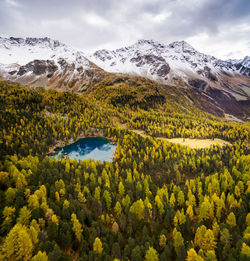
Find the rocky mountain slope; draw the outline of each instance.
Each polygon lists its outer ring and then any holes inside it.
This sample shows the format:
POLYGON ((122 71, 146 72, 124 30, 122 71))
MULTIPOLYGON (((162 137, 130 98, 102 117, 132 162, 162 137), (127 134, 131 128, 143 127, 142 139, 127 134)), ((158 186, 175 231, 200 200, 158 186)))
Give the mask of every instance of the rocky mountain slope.
POLYGON ((85 89, 93 82, 97 81, 101 77, 102 79, 102 70, 88 60, 84 55, 82 51, 76 50, 64 44, 49 38, 11 38, 0 38, 0 75, 5 79, 16 81, 23 84, 27 84, 35 86, 48 86, 54 88, 66 90, 80 91, 85 89))
POLYGON ((215 80, 215 75, 221 72, 230 73, 237 73, 246 76, 250 76, 250 59, 248 56, 241 60, 233 60, 223 61, 212 56, 201 53, 196 50, 190 45, 184 41, 177 41, 167 45, 162 44, 152 40, 140 40, 133 45, 112 51, 106 50, 101 50, 97 51, 93 54, 89 55, 89 59, 107 71, 114 72, 121 72, 138 74, 155 79, 171 81, 176 76, 187 77, 191 73, 206 77, 211 80, 215 80))
POLYGON ((230 114, 236 114, 240 117, 248 118, 250 87, 250 73, 249 56, 242 60, 233 60, 223 61, 212 56, 201 53, 196 50, 190 45, 184 41, 179 41, 166 45, 150 40, 140 40, 133 45, 112 51, 104 50, 97 51, 93 54, 87 57, 100 67, 109 72, 120 72, 144 76, 162 83, 172 84, 178 86, 190 88, 192 92, 198 95, 206 96, 217 106, 221 108, 226 112, 230 114))
POLYGON ((250 116, 250 104, 249 100, 250 92, 250 58, 248 57, 242 60, 229 60, 225 61, 217 59, 212 56, 201 53, 184 41, 176 42, 166 45, 150 40, 140 40, 133 45, 112 51, 106 50, 101 50, 94 53, 90 54, 77 50, 57 41, 47 38, 0 38, 0 78, 34 86, 42 86, 59 89, 81 92, 94 85, 100 82, 112 73, 119 73, 140 76, 156 81, 166 87, 170 84, 180 89, 188 91, 195 101, 199 101, 199 107, 209 112, 216 113, 221 116, 229 114, 241 119, 247 120, 250 116))
POLYGON ((244 59, 240 60, 228 60, 228 62, 232 63, 235 67, 237 71, 244 75, 249 76, 250 76, 250 57, 248 56, 247 55, 244 59))

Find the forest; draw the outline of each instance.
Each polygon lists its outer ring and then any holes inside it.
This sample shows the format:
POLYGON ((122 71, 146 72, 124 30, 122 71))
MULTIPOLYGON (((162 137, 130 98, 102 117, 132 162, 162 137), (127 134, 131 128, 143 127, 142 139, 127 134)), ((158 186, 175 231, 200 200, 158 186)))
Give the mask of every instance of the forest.
POLYGON ((181 98, 166 94, 157 86, 148 87, 151 83, 139 82, 131 88, 125 83, 115 87, 110 83, 104 83, 80 95, 75 93, 25 87, 13 82, 0 81, 0 256, 0 260, 64 261, 71 260, 108 260, 155 261, 162 260, 213 261, 217 260, 244 261, 250 260, 250 186, 249 123, 231 122, 203 111, 181 98), (75 140, 82 135, 88 137, 93 129, 102 130, 104 136, 116 141, 117 147, 113 162, 105 162, 90 160, 79 161, 67 158, 53 159, 47 152, 59 141, 75 140), (156 137, 178 138, 220 138, 231 143, 222 147, 213 145, 208 149, 194 149, 158 139, 156 137), (136 134, 133 130, 144 130, 146 137, 136 134))

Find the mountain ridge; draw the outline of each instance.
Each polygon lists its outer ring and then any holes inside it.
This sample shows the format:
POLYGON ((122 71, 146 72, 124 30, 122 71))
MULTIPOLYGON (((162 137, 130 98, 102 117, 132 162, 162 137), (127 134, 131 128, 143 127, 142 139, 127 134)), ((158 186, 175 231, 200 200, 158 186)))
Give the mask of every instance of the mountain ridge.
POLYGON ((170 84, 178 88, 188 89, 196 99, 202 99, 206 104, 200 106, 210 112, 209 106, 213 105, 226 113, 245 120, 250 117, 249 113, 250 105, 249 101, 250 91, 249 70, 249 56, 241 60, 229 60, 225 61, 218 59, 213 56, 201 53, 194 49, 191 45, 184 41, 176 41, 166 45, 153 40, 140 39, 135 44, 111 51, 103 49, 95 52, 91 54, 71 47, 56 40, 53 40, 47 37, 41 38, 14 38, 16 37, 4 38, 0 37, 0 75, 2 79, 14 81, 33 86, 41 86, 77 92, 83 92, 92 86, 106 78, 111 73, 126 74, 145 77, 164 85, 170 84))
POLYGON ((83 52, 66 45, 56 40, 53 40, 47 37, 41 38, 16 38, 12 37, 8 38, 0 38, 0 73, 4 79, 16 81, 22 84, 26 84, 36 86, 45 86, 75 91, 86 89, 96 78, 102 77, 102 70, 95 65, 85 57, 83 52))

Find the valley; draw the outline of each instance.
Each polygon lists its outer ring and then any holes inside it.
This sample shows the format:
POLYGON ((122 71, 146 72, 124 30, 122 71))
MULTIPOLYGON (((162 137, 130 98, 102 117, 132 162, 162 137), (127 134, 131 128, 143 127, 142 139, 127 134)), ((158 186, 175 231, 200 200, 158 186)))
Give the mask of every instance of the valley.
POLYGON ((48 38, 0 38, 0 75, 0 260, 64 261, 73 260, 137 261, 180 260, 193 261, 237 260, 244 261, 249 259, 250 210, 249 205, 250 194, 249 117, 249 79, 247 59, 243 61, 224 61, 199 53, 184 41, 165 45, 146 40, 138 42, 134 45, 114 51, 101 51, 88 55, 48 38), (121 64, 130 65, 125 71, 121 64), (185 70, 179 70, 181 61, 185 70), (58 152, 57 156, 50 156, 54 152, 58 152))

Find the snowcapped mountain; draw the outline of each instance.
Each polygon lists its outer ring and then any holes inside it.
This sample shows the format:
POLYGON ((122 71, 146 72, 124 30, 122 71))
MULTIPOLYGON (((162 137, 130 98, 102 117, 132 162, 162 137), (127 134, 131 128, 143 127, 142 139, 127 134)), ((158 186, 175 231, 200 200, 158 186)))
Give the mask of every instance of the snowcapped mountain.
MULTIPOLYGON (((157 80, 165 80, 169 82, 173 81, 176 76, 180 76, 189 79, 191 74, 203 76, 211 80, 215 80, 216 76, 222 72, 233 74, 236 73, 242 74, 246 76, 250 76, 250 70, 244 73, 237 67, 235 62, 219 60, 212 56, 201 53, 197 51, 190 45, 184 41, 177 41, 167 45, 161 44, 152 40, 139 40, 138 42, 130 46, 112 51, 104 50, 100 50, 89 56, 88 58, 107 71, 112 72, 118 72, 138 74, 157 80)), ((241 63, 245 68, 250 69, 249 58, 246 57, 241 63)))
POLYGON ((111 51, 107 50, 99 50, 92 54, 86 53, 49 38, 0 38, 0 78, 15 81, 24 84, 81 92, 94 85, 102 80, 109 75, 105 72, 114 73, 120 73, 147 77, 160 83, 164 86, 171 84, 179 88, 184 88, 189 91, 192 96, 201 101, 200 108, 212 112, 216 110, 220 111, 219 116, 225 113, 232 114, 243 119, 249 118, 250 104, 249 100, 250 92, 250 57, 248 56, 241 60, 231 60, 223 61, 212 56, 201 53, 196 50, 190 45, 184 41, 178 41, 165 45, 152 40, 141 40, 130 46, 111 51))
POLYGON ((100 50, 86 57, 100 67, 108 72, 132 74, 147 77, 162 83, 166 83, 184 87, 193 88, 202 95, 206 95, 221 107, 232 107, 232 104, 238 102, 249 103, 250 89, 250 72, 249 57, 239 61, 225 61, 218 59, 213 56, 200 53, 185 41, 176 41, 167 45, 151 40, 141 40, 130 46, 111 51, 107 50, 100 50))
POLYGON ((244 59, 240 60, 228 60, 228 62, 232 63, 239 72, 244 75, 249 76, 250 76, 250 57, 248 56, 247 55, 244 59))
POLYGON ((29 84, 37 86, 47 86, 66 89, 70 89, 77 91, 87 88, 89 84, 97 75, 100 70, 87 59, 82 51, 76 50, 64 44, 46 37, 44 38, 25 38, 27 39, 10 37, 11 38, 0 38, 0 72, 3 78, 20 82, 20 83, 29 84))
POLYGON ((59 42, 46 37, 44 38, 25 38, 27 39, 10 37, 11 38, 0 38, 0 48, 1 50, 0 55, 0 59, 1 63, 8 64, 15 63, 20 65, 24 65, 34 60, 53 60, 58 62, 61 59, 65 59, 69 63, 76 62, 76 66, 84 66, 87 68, 89 64, 88 60, 85 58, 83 53, 65 45, 65 44, 59 42))
POLYGON ((247 68, 250 68, 250 57, 248 56, 246 56, 241 62, 242 65, 247 68))

